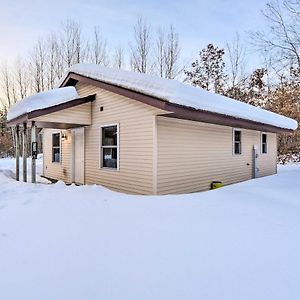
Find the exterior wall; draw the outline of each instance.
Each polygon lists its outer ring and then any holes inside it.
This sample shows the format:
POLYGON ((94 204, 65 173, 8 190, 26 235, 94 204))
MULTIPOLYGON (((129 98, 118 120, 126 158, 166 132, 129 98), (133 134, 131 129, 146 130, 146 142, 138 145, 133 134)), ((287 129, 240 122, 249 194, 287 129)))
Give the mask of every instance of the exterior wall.
POLYGON ((49 178, 51 178, 65 181, 67 184, 71 182, 72 173, 71 175, 72 169, 71 163, 72 161, 72 146, 71 135, 70 131, 65 130, 51 129, 44 129, 43 132, 43 175, 49 178), (62 132, 67 135, 67 140, 61 142, 61 159, 60 163, 52 162, 52 133, 62 132))
POLYGON ((277 135, 272 133, 267 133, 267 153, 263 155, 261 148, 261 143, 257 145, 259 145, 259 153, 258 162, 259 172, 259 176, 265 176, 277 173, 277 135))
POLYGON ((92 104, 92 125, 85 128, 85 184, 100 184, 115 190, 129 193, 148 194, 153 194, 153 155, 154 151, 153 146, 153 124, 154 116, 162 111, 148 105, 139 102, 90 85, 84 84, 79 82, 76 86, 77 91, 81 97, 91 94, 97 94, 96 99, 92 104), (100 167, 100 126, 119 123, 119 170, 104 169, 100 167), (102 105, 104 111, 99 111, 102 105))
POLYGON ((51 122, 75 124, 84 124, 88 125, 91 124, 91 103, 87 103, 77 106, 52 113, 33 119, 35 121, 47 122, 51 122))
POLYGON ((260 176, 268 175, 276 173, 276 134, 268 133, 268 154, 260 154, 261 143, 260 138, 261 133, 257 131, 241 129, 242 133, 242 155, 234 155, 232 144, 232 128, 224 126, 160 117, 157 117, 157 141, 158 145, 157 158, 157 194, 179 193, 194 192, 210 189, 210 183, 215 180, 222 181, 225 185, 245 180, 252 179, 252 151, 253 145, 257 145, 259 150, 259 157, 258 161, 260 170, 260 176))
MULTIPOLYGON (((242 129, 242 155, 232 155, 232 128, 223 126, 156 116, 165 112, 150 106, 96 87, 79 82, 75 87, 81 97, 96 93, 96 100, 90 104, 91 125, 85 127, 85 184, 99 184, 115 190, 127 193, 148 194, 161 194, 195 192, 209 189, 211 181, 220 180, 225 184, 229 184, 245 180, 252 179, 252 146, 257 144, 259 155, 258 162, 260 170, 258 175, 263 176, 276 173, 276 134, 268 133, 268 154, 261 154, 261 132, 242 129), (100 168, 100 127, 111 124, 119 124, 119 170, 113 170, 100 168), (99 111, 102 106, 104 111, 99 111)), ((61 163, 52 163, 52 133, 60 131, 52 129, 44 129, 43 139, 44 153, 44 176, 62 180, 69 183, 72 179, 72 136, 70 131, 62 131, 68 135, 67 141, 62 141, 61 163)), ((83 112, 77 107, 71 118, 79 119, 83 112)), ((65 111, 55 113, 65 123, 65 111)), ((57 118, 53 119, 49 114, 52 122, 57 122, 57 118)), ((82 105, 83 110, 86 111, 86 107, 82 105)))

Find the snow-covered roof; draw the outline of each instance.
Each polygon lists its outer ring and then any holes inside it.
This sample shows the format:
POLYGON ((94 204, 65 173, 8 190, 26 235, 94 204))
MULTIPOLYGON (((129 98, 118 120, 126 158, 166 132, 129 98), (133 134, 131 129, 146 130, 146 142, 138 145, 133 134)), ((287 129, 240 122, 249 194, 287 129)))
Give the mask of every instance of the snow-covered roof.
POLYGON ((37 110, 46 108, 50 107, 67 102, 79 98, 79 96, 75 88, 76 87, 69 87, 57 88, 44 92, 38 93, 34 95, 25 98, 19 101, 10 108, 7 115, 7 120, 9 121, 27 113, 37 110))
POLYGON ((94 64, 76 64, 71 67, 66 75, 62 78, 61 83, 66 79, 67 75, 71 72, 114 85, 128 89, 174 103, 188 107, 238 118, 249 120, 282 128, 295 130, 298 125, 297 121, 292 119, 236 100, 183 83, 176 80, 170 80, 151 75, 113 69, 94 64))

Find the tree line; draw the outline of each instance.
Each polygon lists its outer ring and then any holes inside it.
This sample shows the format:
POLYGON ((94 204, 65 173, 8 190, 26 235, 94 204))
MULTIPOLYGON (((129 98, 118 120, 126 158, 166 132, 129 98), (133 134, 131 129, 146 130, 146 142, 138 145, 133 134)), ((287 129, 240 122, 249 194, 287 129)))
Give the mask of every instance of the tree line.
MULTIPOLYGON (((95 27, 88 40, 85 36, 79 23, 69 20, 63 23, 59 31, 48 35, 36 42, 29 55, 22 59, 18 58, 14 65, 3 64, 0 69, 0 88, 2 92, 1 104, 7 108, 20 99, 32 94, 53 88, 66 70, 74 63, 89 62, 120 69, 127 69, 137 72, 153 74, 164 78, 181 80, 201 88, 211 91, 294 118, 300 122, 299 100, 300 92, 300 0, 288 0, 281 2, 275 0, 267 3, 262 13, 265 23, 264 30, 248 32, 249 43, 256 56, 260 57, 261 65, 252 71, 247 70, 247 51, 238 34, 223 48, 211 43, 199 50, 198 56, 189 64, 182 59, 182 46, 177 32, 172 24, 167 28, 154 28, 144 17, 138 17, 132 31, 132 40, 126 47, 120 46, 110 49, 107 40, 99 27, 95 27)), ((280 159, 284 161, 290 159, 299 160, 300 133, 298 129, 293 135, 279 135, 279 149, 280 159)))
POLYGON ((0 68, 0 85, 2 97, 0 103, 3 106, 9 107, 17 101, 29 95, 54 88, 56 83, 63 75, 66 70, 73 64, 87 62, 122 69, 129 69, 136 72, 155 74, 162 77, 172 79, 176 78, 182 70, 180 55, 181 49, 179 43, 179 36, 172 24, 167 28, 161 27, 153 30, 151 25, 142 17, 138 17, 136 23, 133 27, 133 38, 127 48, 119 46, 109 50, 107 40, 99 27, 95 26, 88 40, 83 34, 82 26, 75 21, 69 20, 63 22, 60 30, 54 33, 50 33, 46 36, 39 39, 30 51, 29 55, 23 58, 18 58, 13 65, 3 64, 0 68))
MULTIPOLYGON (((250 73, 245 73, 245 48, 240 42, 238 36, 228 45, 226 50, 210 44, 199 52, 198 58, 192 63, 190 68, 185 70, 186 80, 193 85, 266 109, 295 119, 300 123, 300 0, 287 0, 282 2, 276 1, 268 2, 262 13, 266 23, 265 30, 249 32, 250 41, 257 54, 261 57, 263 62, 261 66, 250 73), (224 57, 227 49, 229 66, 226 73, 224 57)), ((292 134, 280 134, 278 140, 278 152, 280 162, 293 161, 300 161, 300 130, 298 129, 292 134)))

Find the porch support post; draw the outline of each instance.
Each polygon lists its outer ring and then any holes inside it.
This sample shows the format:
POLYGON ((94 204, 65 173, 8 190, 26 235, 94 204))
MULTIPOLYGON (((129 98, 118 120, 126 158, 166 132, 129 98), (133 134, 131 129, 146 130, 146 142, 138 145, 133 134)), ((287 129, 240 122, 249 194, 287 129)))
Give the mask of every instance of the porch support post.
POLYGON ((23 125, 22 137, 23 137, 22 141, 23 139, 23 182, 27 182, 27 125, 25 122, 23 125))
POLYGON ((32 183, 36 183, 36 155, 37 149, 34 148, 37 148, 36 141, 37 143, 36 128, 35 122, 32 122, 31 131, 31 181, 32 183))
POLYGON ((16 166, 16 180, 19 181, 20 171, 19 163, 20 151, 20 147, 19 130, 19 126, 17 125, 14 132, 15 132, 15 155, 16 163, 15 168, 16 166))

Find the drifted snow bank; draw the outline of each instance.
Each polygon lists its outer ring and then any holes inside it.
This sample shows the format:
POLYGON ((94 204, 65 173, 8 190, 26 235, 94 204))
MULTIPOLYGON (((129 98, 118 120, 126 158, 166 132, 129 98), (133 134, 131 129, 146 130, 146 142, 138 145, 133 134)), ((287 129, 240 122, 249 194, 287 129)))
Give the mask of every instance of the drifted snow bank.
MULTIPOLYGON (((178 104, 206 111, 218 113, 238 118, 250 120, 283 128, 295 130, 299 124, 294 120, 239 101, 179 82, 180 81, 166 79, 155 76, 127 71, 108 68, 94 64, 75 64, 67 72, 72 72, 115 85, 152 96, 178 104)), ((66 74, 61 82, 66 78, 66 74)))
POLYGON ((64 87, 62 88, 58 88, 36 94, 25 98, 19 101, 10 108, 7 115, 7 120, 9 121, 26 113, 32 112, 33 111, 50 107, 70 101, 79 98, 79 95, 74 87, 64 87))
MULTIPOLYGON (((213 191, 184 195, 151 197, 126 195, 113 192, 99 186, 66 186, 62 183, 44 185, 16 182, 0 173, 0 283, 1 299, 10 300, 23 299, 42 300, 99 300, 187 300, 261 300, 300 299, 299 279, 300 261, 300 201, 299 196, 300 166, 279 167, 279 174, 226 187, 213 191)), ((9 166, 8 160, 0 160, 0 170, 9 166)))

